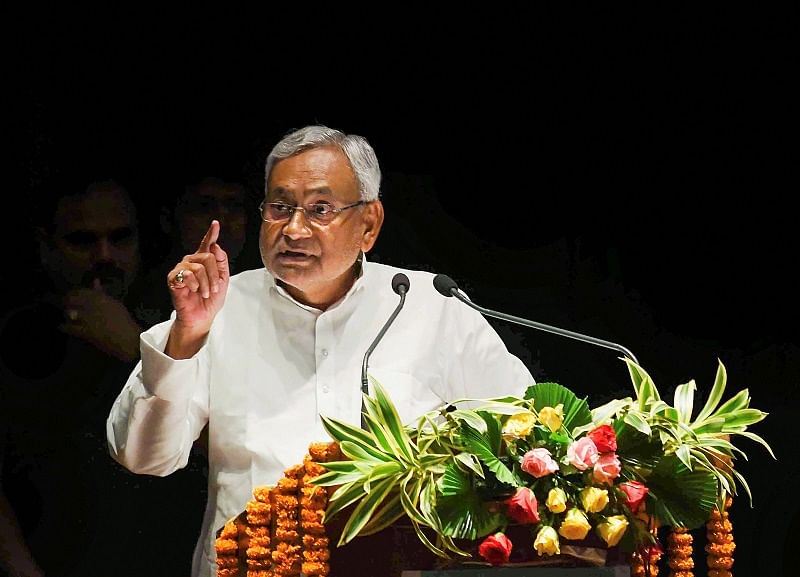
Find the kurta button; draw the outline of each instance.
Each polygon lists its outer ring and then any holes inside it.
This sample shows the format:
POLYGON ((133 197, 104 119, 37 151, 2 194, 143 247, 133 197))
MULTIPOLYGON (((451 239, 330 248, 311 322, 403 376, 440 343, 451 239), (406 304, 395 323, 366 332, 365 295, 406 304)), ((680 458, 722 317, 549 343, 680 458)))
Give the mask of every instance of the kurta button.
POLYGON ((321 352, 324 357, 327 357, 328 355, 328 350, 326 349, 322 349, 321 352))
POLYGON ((325 385, 322 388, 322 392, 324 393, 328 393, 329 391, 329 386, 325 385))

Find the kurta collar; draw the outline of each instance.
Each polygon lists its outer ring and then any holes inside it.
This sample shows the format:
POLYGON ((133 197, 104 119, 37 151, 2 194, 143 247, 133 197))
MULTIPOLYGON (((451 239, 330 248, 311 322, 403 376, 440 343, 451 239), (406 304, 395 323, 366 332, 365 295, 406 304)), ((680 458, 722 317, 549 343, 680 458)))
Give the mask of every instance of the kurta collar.
MULTIPOLYGON (((372 265, 367 261, 366 256, 362 253, 360 260, 361 265, 358 276, 346 294, 341 299, 330 306, 326 311, 331 311, 340 307, 345 303, 352 299, 363 290, 369 279, 374 273, 370 272, 372 265)), ((296 306, 317 316, 325 312, 317 308, 301 303, 295 299, 281 286, 277 284, 275 278, 265 269, 268 280, 268 289, 271 294, 275 294, 289 301, 296 306)))

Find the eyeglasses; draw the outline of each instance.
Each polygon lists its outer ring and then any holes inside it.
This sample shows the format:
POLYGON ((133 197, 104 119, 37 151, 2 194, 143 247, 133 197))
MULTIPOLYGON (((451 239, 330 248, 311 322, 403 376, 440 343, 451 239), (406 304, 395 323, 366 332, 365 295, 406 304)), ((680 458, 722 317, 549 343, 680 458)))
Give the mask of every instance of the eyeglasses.
POLYGON ((366 204, 367 201, 362 200, 355 203, 339 208, 327 203, 316 203, 305 207, 295 206, 279 202, 269 203, 265 201, 259 205, 259 210, 263 221, 272 223, 281 222, 285 222, 291 219, 295 211, 301 211, 307 220, 315 225, 324 226, 331 224, 336 217, 343 211, 366 204))

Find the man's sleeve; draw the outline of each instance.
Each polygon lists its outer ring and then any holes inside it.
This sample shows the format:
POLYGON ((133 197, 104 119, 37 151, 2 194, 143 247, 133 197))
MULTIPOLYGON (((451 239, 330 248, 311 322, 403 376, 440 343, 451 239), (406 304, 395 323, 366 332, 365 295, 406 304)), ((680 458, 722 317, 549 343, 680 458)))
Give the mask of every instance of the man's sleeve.
POLYGON ((141 359, 132 372, 113 405, 107 420, 107 439, 112 457, 130 470, 137 473, 164 476, 186 466, 194 440, 198 437, 208 419, 208 366, 205 347, 194 357, 184 360, 174 360, 163 353, 172 321, 157 324, 140 336, 141 359))
POLYGON ((450 357, 448 382, 457 389, 453 393, 462 398, 488 398, 512 395, 522 397, 527 388, 536 383, 530 371, 521 359, 510 352, 501 337, 481 314, 460 303, 454 303, 447 315, 450 319, 447 339, 442 340, 452 345, 442 352, 450 357))

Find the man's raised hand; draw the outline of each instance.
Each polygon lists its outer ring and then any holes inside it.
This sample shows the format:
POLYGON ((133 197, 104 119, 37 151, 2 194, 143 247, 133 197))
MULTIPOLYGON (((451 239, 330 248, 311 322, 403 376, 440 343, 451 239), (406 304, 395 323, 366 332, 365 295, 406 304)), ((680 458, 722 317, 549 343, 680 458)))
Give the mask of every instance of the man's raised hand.
POLYGON ((220 231, 220 222, 213 219, 196 252, 186 256, 167 274, 167 281, 176 315, 176 319, 170 338, 171 344, 176 344, 177 340, 204 338, 210 329, 213 320, 223 305, 227 291, 230 277, 229 264, 227 255, 217 242, 220 231))

